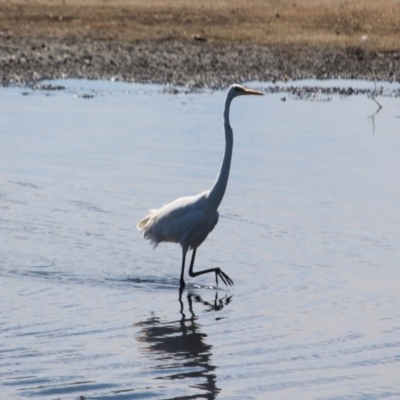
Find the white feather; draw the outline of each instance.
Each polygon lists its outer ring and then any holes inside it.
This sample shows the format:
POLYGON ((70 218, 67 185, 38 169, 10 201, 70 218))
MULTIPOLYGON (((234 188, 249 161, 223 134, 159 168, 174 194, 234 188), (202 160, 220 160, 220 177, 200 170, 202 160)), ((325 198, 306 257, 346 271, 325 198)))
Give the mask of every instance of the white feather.
POLYGON ((217 210, 223 198, 227 185, 229 174, 233 145, 233 133, 229 121, 229 113, 231 101, 237 96, 247 94, 256 94, 261 95, 262 93, 235 84, 230 87, 227 94, 224 111, 225 145, 225 151, 219 174, 213 187, 209 190, 194 196, 182 197, 158 209, 153 210, 137 224, 137 229, 141 231, 144 238, 150 240, 155 248, 161 242, 169 242, 178 243, 182 246, 183 256, 181 279, 181 289, 184 285, 183 276, 186 252, 190 249, 194 249, 189 275, 194 276, 212 271, 226 283, 233 284, 232 280, 218 268, 211 269, 195 273, 192 271, 195 251, 203 242, 218 222, 219 215, 217 210))

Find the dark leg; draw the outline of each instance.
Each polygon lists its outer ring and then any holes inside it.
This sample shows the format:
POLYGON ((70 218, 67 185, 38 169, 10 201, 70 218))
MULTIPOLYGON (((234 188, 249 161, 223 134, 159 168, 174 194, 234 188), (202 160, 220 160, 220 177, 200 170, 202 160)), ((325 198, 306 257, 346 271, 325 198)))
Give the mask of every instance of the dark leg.
POLYGON ((181 293, 185 286, 184 277, 184 273, 185 263, 186 251, 183 251, 182 265, 180 281, 180 291, 181 293))
POLYGON ((227 285, 232 286, 233 282, 231 278, 227 275, 219 268, 213 268, 201 271, 195 272, 193 270, 194 263, 196 251, 196 249, 193 249, 191 262, 189 270, 189 276, 194 277, 199 275, 214 272, 215 274, 217 287, 218 285, 218 276, 220 277, 223 282, 227 285))
POLYGON ((196 248, 192 250, 192 255, 189 271, 189 275, 192 276, 191 274, 193 273, 193 269, 195 257, 197 248, 196 248))

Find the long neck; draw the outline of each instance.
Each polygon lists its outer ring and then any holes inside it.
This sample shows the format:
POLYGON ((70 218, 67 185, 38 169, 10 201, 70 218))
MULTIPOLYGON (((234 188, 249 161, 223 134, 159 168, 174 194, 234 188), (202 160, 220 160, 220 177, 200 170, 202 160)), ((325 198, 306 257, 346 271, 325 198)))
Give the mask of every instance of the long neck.
POLYGON ((230 127, 229 115, 231 100, 231 98, 227 98, 225 103, 224 114, 225 144, 225 150, 220 170, 215 183, 210 192, 209 196, 211 203, 216 210, 220 204, 222 200, 227 186, 229 175, 233 146, 233 132, 231 126, 230 127))

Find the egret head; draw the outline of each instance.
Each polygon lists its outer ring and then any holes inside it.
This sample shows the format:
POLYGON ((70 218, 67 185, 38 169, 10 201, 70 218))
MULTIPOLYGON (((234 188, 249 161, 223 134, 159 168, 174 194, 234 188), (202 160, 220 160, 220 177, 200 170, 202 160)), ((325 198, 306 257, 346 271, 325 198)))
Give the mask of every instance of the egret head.
POLYGON ((227 97, 231 100, 236 97, 242 95, 263 95, 263 93, 259 91, 253 89, 247 88, 241 85, 237 84, 232 84, 234 85, 231 85, 228 91, 227 97))

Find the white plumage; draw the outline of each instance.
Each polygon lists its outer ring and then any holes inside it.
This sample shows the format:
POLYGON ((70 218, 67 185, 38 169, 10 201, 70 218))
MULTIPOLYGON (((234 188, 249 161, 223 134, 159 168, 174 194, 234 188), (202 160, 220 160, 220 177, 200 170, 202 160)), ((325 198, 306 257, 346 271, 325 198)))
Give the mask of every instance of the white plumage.
POLYGON ((219 268, 215 268, 194 272, 193 268, 196 250, 203 242, 218 222, 219 215, 217 209, 223 198, 228 181, 233 145, 233 134, 229 120, 229 113, 231 101, 239 95, 262 95, 261 92, 246 88, 240 85, 234 84, 228 90, 224 108, 225 151, 219 174, 215 183, 211 189, 194 196, 182 197, 158 209, 153 210, 144 218, 138 222, 137 229, 141 231, 144 238, 150 240, 155 247, 161 242, 179 243, 182 248, 182 265, 180 283, 181 290, 185 287, 184 277, 185 259, 188 249, 193 250, 192 258, 188 274, 192 277, 211 272, 215 273, 217 285, 219 276, 226 285, 232 285, 233 281, 219 268))

